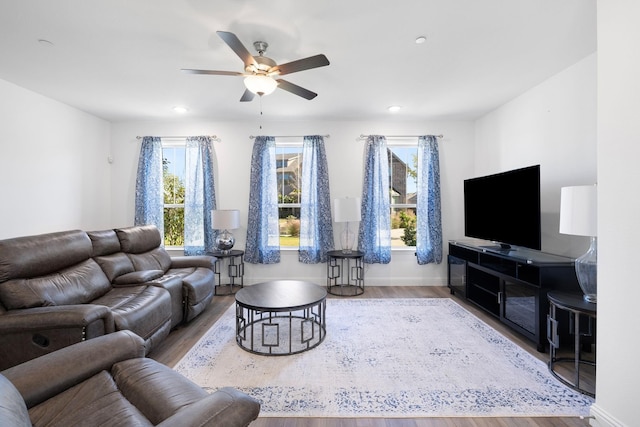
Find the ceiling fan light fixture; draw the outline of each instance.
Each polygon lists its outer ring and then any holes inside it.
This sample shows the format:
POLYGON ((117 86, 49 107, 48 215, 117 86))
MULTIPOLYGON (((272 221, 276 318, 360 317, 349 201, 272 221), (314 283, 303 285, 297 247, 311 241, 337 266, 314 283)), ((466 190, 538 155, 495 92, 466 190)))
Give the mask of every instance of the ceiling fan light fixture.
POLYGON ((253 93, 261 96, 270 94, 276 89, 278 84, 273 78, 263 75, 253 75, 245 77, 244 82, 246 88, 253 93))

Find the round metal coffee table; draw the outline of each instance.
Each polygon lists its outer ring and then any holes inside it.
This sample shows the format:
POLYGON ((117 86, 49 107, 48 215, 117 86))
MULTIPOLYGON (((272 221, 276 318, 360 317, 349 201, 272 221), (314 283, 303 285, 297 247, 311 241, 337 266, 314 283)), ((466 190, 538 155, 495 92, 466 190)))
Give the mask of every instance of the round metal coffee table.
POLYGON ((310 282, 294 280, 275 280, 241 288, 235 295, 236 303, 236 341, 241 348, 253 353, 272 356, 297 354, 318 346, 324 339, 326 334, 326 290, 322 287, 310 282))

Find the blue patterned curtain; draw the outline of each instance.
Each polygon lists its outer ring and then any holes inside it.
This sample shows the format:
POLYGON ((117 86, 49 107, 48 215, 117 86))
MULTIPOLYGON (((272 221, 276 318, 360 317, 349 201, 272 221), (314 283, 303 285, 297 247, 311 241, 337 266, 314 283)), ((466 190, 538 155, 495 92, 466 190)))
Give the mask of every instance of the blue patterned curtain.
POLYGON ((361 209, 362 213, 362 219, 360 223, 358 237, 358 249, 364 253, 364 263, 377 263, 388 264, 391 259, 390 212, 389 179, 389 164, 386 137, 377 135, 370 135, 367 140, 366 145, 364 178, 361 209))
POLYGON ((328 171, 323 136, 305 136, 303 140, 303 147, 301 207, 300 232, 299 261, 307 264, 323 262, 327 260, 327 252, 334 249, 333 232, 331 212, 328 171))
POLYGON ((250 175, 250 189, 247 238, 244 260, 251 263, 267 264, 280 263, 277 183, 275 153, 275 137, 259 136, 255 140, 253 150, 250 175))
POLYGON ((440 182, 439 159, 437 138, 433 136, 421 136, 418 141, 418 180, 417 184, 419 188, 417 202, 417 242, 416 247, 418 264, 441 263, 442 259, 442 239, 440 182))
POLYGON ((163 170, 161 138, 145 136, 142 141, 140 152, 136 181, 134 225, 155 225, 163 236, 164 229, 163 170))
POLYGON ((207 136, 187 137, 185 147, 185 196, 184 219, 184 255, 199 255, 215 250, 214 232, 211 226, 211 211, 216 208, 216 201, 213 166, 214 150, 211 138, 207 136))

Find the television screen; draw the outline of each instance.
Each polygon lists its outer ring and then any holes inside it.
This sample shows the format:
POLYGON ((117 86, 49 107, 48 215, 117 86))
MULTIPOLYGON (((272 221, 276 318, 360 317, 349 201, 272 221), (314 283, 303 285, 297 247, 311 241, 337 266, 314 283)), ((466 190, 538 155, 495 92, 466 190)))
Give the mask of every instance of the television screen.
POLYGON ((464 196, 465 236, 497 242, 504 248, 508 248, 512 245, 541 250, 540 176, 540 166, 537 165, 491 175, 464 180, 464 196))

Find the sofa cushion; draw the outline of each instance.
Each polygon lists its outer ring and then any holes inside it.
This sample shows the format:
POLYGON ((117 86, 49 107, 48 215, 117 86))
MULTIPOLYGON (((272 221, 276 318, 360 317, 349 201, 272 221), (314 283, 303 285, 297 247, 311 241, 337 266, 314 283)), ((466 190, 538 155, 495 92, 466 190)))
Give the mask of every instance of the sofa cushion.
POLYGON ((9 310, 45 306, 79 304, 87 303, 107 293, 111 288, 110 282, 102 270, 94 260, 88 259, 76 265, 45 276, 10 280, 0 284, 0 298, 4 306, 9 310))
POLYGON ((0 375, 0 396, 2 396, 2 400, 0 403, 0 426, 25 427, 32 427, 26 405, 21 395, 12 383, 2 375, 0 375))
POLYGON ((116 233, 114 229, 86 232, 92 243, 93 250, 92 255, 94 257, 112 254, 121 251, 120 242, 116 233))
POLYGON ((82 425, 93 426, 153 426, 143 414, 121 394, 111 375, 104 370, 92 377, 31 408, 29 412, 33 425, 60 426, 82 425))
POLYGON ((168 291, 160 287, 143 285, 114 288, 104 296, 93 301, 91 304, 104 305, 110 308, 113 314, 116 330, 130 330, 146 340, 150 338, 158 330, 170 323, 171 315, 171 300, 168 291))
POLYGON ((94 258, 95 260, 100 266, 106 275, 110 282, 114 282, 117 277, 134 271, 134 267, 128 256, 122 252, 119 252, 104 256, 98 256, 94 258))
POLYGON ((171 267, 171 256, 162 248, 158 247, 147 252, 135 254, 133 253, 128 254, 129 257, 134 267, 134 269, 138 271, 143 270, 161 270, 165 272, 171 267))
POLYGON ((161 246, 162 243, 160 231, 154 225, 146 225, 117 229, 115 230, 120 241, 120 246, 124 252, 136 254, 146 252, 161 246))
POLYGON ((0 240, 0 283, 11 279, 28 278, 46 275, 74 265, 90 258, 92 251, 91 241, 84 231, 76 230, 0 240))

